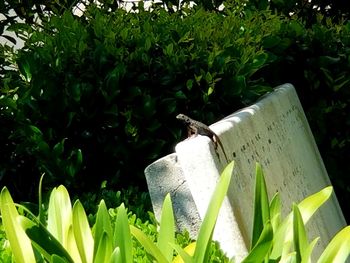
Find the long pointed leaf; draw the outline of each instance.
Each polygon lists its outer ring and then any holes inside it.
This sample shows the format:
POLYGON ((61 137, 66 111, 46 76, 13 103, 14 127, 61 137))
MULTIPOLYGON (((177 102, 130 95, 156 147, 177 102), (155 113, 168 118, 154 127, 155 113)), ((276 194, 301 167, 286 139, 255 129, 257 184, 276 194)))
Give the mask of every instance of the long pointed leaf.
POLYGON ((117 214, 117 219, 115 223, 114 240, 113 244, 121 249, 119 251, 121 262, 126 263, 131 263, 133 259, 132 256, 132 242, 130 230, 127 213, 124 205, 123 203, 118 207, 117 214))
MULTIPOLYGON (((96 218, 96 222, 94 226, 94 261, 97 251, 97 250, 100 245, 101 240, 105 232, 109 237, 112 237, 112 228, 109 214, 106 206, 104 200, 101 200, 100 204, 99 204, 96 218)), ((112 243, 112 239, 109 239, 111 243, 112 243)))
POLYGON ((173 257, 173 249, 170 244, 175 242, 175 223, 172 205, 171 199, 169 194, 167 194, 164 200, 162 210, 160 225, 157 244, 158 247, 162 252, 168 261, 171 261, 173 257))
POLYGON ((293 236, 294 248, 296 252, 296 258, 297 262, 301 262, 301 260, 305 257, 305 253, 308 246, 308 241, 304 224, 302 217, 297 205, 293 203, 293 236))
POLYGON ((273 231, 271 223, 269 221, 267 222, 266 222, 258 240, 255 245, 252 249, 249 254, 242 262, 243 263, 248 263, 263 262, 271 248, 272 244, 273 236, 273 231))
POLYGON ((214 229, 219 211, 223 201, 226 195, 230 182, 234 165, 233 161, 228 164, 224 170, 214 191, 208 206, 208 208, 199 231, 196 247, 194 254, 194 262, 207 262, 208 252, 214 229))
POLYGON ((306 224, 314 213, 328 200, 331 195, 333 191, 333 186, 329 186, 314 194, 309 196, 303 200, 298 204, 298 207, 302 216, 304 223, 305 224, 306 224))
POLYGON ((82 205, 78 199, 73 206, 73 228, 74 234, 77 244, 78 249, 83 263, 89 263, 93 262, 93 256, 94 242, 89 224, 86 215, 85 211, 82 205))
POLYGON ((124 261, 123 262, 122 257, 120 252, 120 248, 118 247, 116 247, 113 252, 110 259, 110 263, 123 263, 124 261))
MULTIPOLYGON (((304 224, 306 224, 313 214, 319 209, 322 204, 327 201, 330 196, 332 192, 332 187, 326 187, 320 191, 306 198, 298 204, 298 207, 303 219, 304 224)), ((274 244, 280 244, 274 246, 270 256, 271 259, 276 259, 280 257, 282 253, 286 253, 285 251, 283 252, 284 247, 289 247, 282 244, 287 244, 292 241, 292 236, 293 216, 291 212, 283 221, 278 228, 274 236, 274 244)))
POLYGON ((301 263, 311 263, 311 256, 314 248, 319 239, 319 237, 316 238, 309 244, 304 253, 304 255, 302 259, 301 263))
POLYGON ((331 241, 326 248, 320 257, 318 263, 338 262, 337 263, 345 262, 348 257, 349 257, 350 251, 350 226, 347 226, 340 231, 336 235, 331 241))
POLYGON ((255 190, 254 207, 254 211, 253 228, 252 237, 251 248, 254 247, 259 238, 264 228, 264 224, 270 219, 269 204, 267 190, 262 169, 258 162, 256 165, 256 179, 255 190))
POLYGON ((130 230, 132 235, 138 240, 148 253, 154 257, 158 262, 159 263, 167 263, 168 261, 159 249, 143 232, 137 228, 131 225, 130 226, 130 230))
POLYGON ((59 187, 53 189, 50 196, 48 211, 48 215, 47 228, 50 233, 63 245, 66 249, 68 241, 67 239, 69 228, 72 224, 72 207, 68 191, 64 186, 60 185, 59 187))
POLYGON ((60 257, 66 259, 66 262, 74 262, 70 256, 67 251, 57 239, 39 222, 34 222, 24 216, 20 216, 19 221, 20 225, 25 231, 27 235, 30 239, 34 247, 48 260, 50 261, 51 255, 55 254, 60 257))
POLYGON ((35 263, 35 259, 32 247, 30 240, 23 229, 20 225, 18 221, 19 215, 17 211, 11 196, 7 188, 5 187, 1 190, 0 199, 0 206, 2 218, 2 222, 4 226, 6 235, 10 243, 10 244, 14 258, 17 263, 35 263))
POLYGON ((109 263, 112 253, 112 241, 106 232, 103 232, 103 233, 100 239, 96 253, 94 259, 94 263, 109 263))

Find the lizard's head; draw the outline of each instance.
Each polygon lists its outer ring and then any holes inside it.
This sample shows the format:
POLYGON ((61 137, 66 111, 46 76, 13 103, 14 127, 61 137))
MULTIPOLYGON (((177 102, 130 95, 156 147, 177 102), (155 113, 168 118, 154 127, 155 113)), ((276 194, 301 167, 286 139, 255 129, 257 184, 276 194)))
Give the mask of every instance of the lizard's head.
POLYGON ((190 118, 187 116, 183 114, 179 114, 175 117, 178 119, 187 123, 188 121, 189 123, 190 118))

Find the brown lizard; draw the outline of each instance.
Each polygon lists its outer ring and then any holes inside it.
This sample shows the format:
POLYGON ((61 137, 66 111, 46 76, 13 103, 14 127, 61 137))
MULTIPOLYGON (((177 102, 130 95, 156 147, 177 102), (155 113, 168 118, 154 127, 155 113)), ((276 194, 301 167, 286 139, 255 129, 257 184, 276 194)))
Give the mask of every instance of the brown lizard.
POLYGON ((198 134, 202 135, 207 136, 213 141, 215 150, 217 150, 217 145, 219 144, 223 152, 227 162, 229 162, 223 146, 220 139, 219 138, 208 126, 198 121, 194 120, 187 116, 183 114, 177 114, 176 118, 182 121, 187 125, 188 133, 188 137, 195 136, 199 135, 198 134))

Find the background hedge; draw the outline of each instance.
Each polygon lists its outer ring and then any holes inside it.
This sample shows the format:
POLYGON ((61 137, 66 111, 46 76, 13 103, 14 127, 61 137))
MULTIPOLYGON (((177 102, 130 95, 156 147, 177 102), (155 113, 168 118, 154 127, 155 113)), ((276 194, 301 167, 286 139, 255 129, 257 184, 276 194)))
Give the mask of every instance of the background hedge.
MULTIPOLYGON (((1 185, 8 185, 21 201, 34 196, 41 173, 45 172, 47 188, 63 182, 75 194, 94 190, 105 181, 110 189, 133 184, 145 189, 143 170, 150 162, 173 151, 173 147, 181 138, 182 127, 174 118, 180 112, 188 113, 198 119, 211 123, 254 101, 277 85, 288 82, 295 85, 340 200, 346 213, 345 204, 350 195, 347 160, 349 155, 350 127, 349 107, 350 23, 341 19, 349 14, 347 7, 340 9, 338 17, 324 9, 302 16, 304 9, 272 2, 270 7, 263 1, 243 6, 242 1, 228 3, 223 11, 216 10, 220 3, 197 2, 198 6, 190 9, 185 5, 176 13, 174 3, 166 2, 168 12, 160 5, 150 12, 144 10, 142 4, 134 8, 137 12, 128 12, 118 8, 118 2, 106 1, 99 7, 90 4, 82 17, 72 15, 69 3, 44 5, 46 9, 33 5, 32 12, 20 13, 27 23, 18 23, 8 18, 2 25, 7 25, 26 41, 23 49, 16 51, 5 45, 0 46, 1 67, 0 114, 0 169, 1 185), (43 21, 39 25, 33 17, 36 11, 43 21)), ((0 6, 5 12, 11 5, 0 6)))

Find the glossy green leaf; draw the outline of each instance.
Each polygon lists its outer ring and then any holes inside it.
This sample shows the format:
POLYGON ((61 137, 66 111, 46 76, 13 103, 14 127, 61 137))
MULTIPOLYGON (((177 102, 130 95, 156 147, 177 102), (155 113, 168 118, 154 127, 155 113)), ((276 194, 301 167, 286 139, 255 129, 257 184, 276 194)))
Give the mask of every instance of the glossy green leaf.
POLYGON ((279 193, 276 193, 273 197, 270 203, 270 219, 273 230, 276 231, 278 227, 281 223, 281 208, 282 210, 281 199, 279 193))
POLYGON ((154 257, 157 262, 161 263, 165 263, 169 262, 167 260, 160 250, 147 236, 147 235, 137 228, 131 225, 130 226, 130 230, 132 235, 138 240, 148 253, 154 257))
POLYGON ((113 252, 111 256, 110 261, 112 263, 122 263, 126 261, 123 261, 120 251, 120 248, 118 247, 116 247, 113 252))
POLYGON ((79 252, 81 257, 82 263, 91 263, 93 260, 93 256, 94 242, 88 221, 86 215, 85 211, 82 205, 78 199, 74 204, 73 209, 73 228, 74 234, 79 252))
POLYGON ((208 262, 208 254, 213 233, 219 211, 228 189, 232 175, 232 173, 234 166, 234 161, 228 164, 221 175, 220 179, 216 186, 209 203, 207 211, 205 215, 201 226, 199 232, 197 240, 196 247, 193 258, 194 258, 194 262, 208 262))
POLYGON ((21 215, 19 222, 21 226, 25 231, 27 235, 30 239, 33 245, 42 255, 46 260, 50 260, 51 255, 55 254, 60 257, 65 259, 68 263, 69 262, 73 263, 73 260, 68 251, 62 245, 43 225, 38 222, 34 222, 31 220, 21 215))
POLYGON ((112 253, 112 241, 111 239, 106 232, 103 232, 101 238, 100 238, 97 250, 94 256, 94 263, 109 263, 112 253))
POLYGON ((118 255, 118 259, 120 258, 121 262, 126 263, 131 263, 133 258, 132 253, 132 242, 129 224, 128 219, 127 212, 123 203, 118 207, 117 214, 117 219, 115 223, 114 237, 113 240, 114 247, 119 247, 118 255))
POLYGON ((173 249, 170 244, 175 242, 175 222, 172 205, 170 194, 167 194, 164 200, 162 210, 160 225, 158 235, 157 245, 160 250, 168 261, 172 261, 171 260, 173 256, 173 249))
POLYGON ((267 222, 266 222, 260 236, 255 245, 251 250, 248 256, 241 262, 244 263, 248 263, 263 262, 266 257, 267 257, 270 250, 272 246, 273 236, 273 231, 271 223, 269 221, 267 222))
MULTIPOLYGON (((104 200, 101 200, 100 204, 99 204, 97 213, 96 218, 96 222, 94 226, 94 255, 96 261, 96 254, 101 242, 102 236, 106 233, 108 237, 113 237, 112 227, 109 214, 106 206, 104 200)), ((112 239, 110 238, 109 239, 112 244, 112 239)), ((106 241, 105 239, 104 242, 106 241)))
POLYGON ((38 214, 39 222, 42 224, 46 223, 45 222, 45 212, 42 201, 42 186, 44 175, 43 173, 41 177, 40 176, 39 186, 38 195, 38 199, 39 205, 38 203, 39 211, 39 216, 38 214))
POLYGON ((329 199, 331 195, 333 190, 333 186, 329 186, 314 194, 309 196, 303 200, 298 204, 298 207, 302 216, 304 223, 306 224, 314 213, 329 199))
POLYGON ((10 243, 11 248, 13 253, 14 259, 17 263, 28 263, 35 262, 35 259, 33 251, 30 240, 23 229, 18 222, 19 215, 13 201, 8 189, 4 187, 1 192, 0 197, 0 207, 2 218, 2 222, 5 230, 6 236, 10 243))
MULTIPOLYGON (((272 260, 273 259, 277 259, 289 249, 288 244, 292 241, 293 235, 293 216, 291 212, 282 222, 278 228, 274 236, 274 244, 277 244, 273 248, 270 256, 272 260)), ((326 187, 320 191, 306 198, 298 204, 298 207, 302 217, 304 224, 306 224, 311 217, 330 196, 332 192, 332 187, 326 187)))
POLYGON ((254 209, 253 230, 251 247, 254 247, 260 236, 265 224, 270 218, 269 204, 268 195, 263 173, 261 166, 257 162, 256 167, 256 181, 255 188, 254 209))
POLYGON ((302 262, 300 261, 305 258, 305 253, 308 246, 308 241, 305 228, 304 223, 297 205, 293 203, 293 234, 294 248, 296 252, 296 258, 298 262, 302 262))
POLYGON ((339 263, 346 262, 349 256, 350 252, 350 226, 347 226, 337 233, 335 237, 333 238, 324 251, 317 262, 320 263, 336 262, 339 263))
POLYGON ((304 253, 301 263, 311 263, 311 257, 313 250, 319 239, 319 237, 318 237, 314 239, 307 247, 304 252, 304 253))
POLYGON ((47 230, 61 243, 63 247, 67 247, 68 240, 67 239, 69 227, 71 226, 72 222, 72 208, 68 191, 63 185, 53 189, 51 193, 49 202, 48 213, 47 230))

